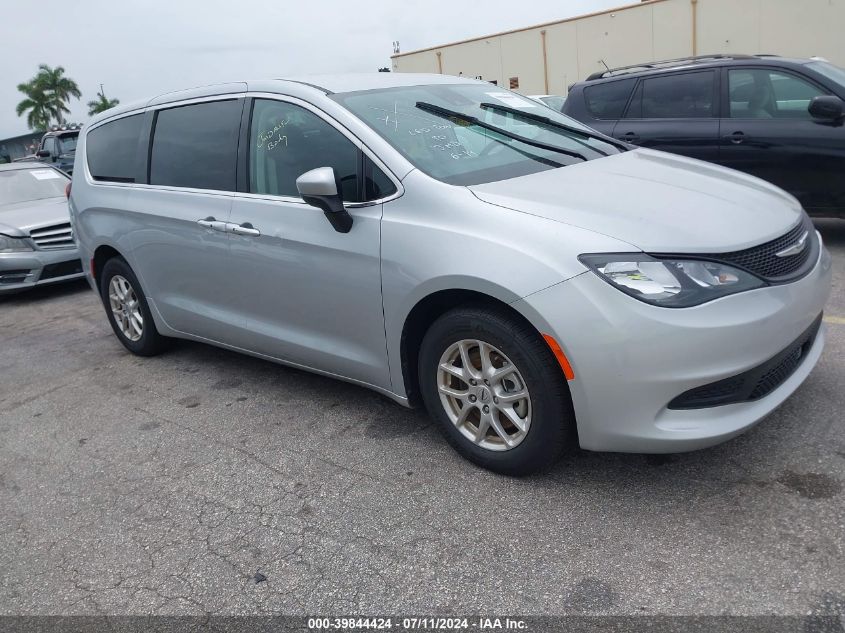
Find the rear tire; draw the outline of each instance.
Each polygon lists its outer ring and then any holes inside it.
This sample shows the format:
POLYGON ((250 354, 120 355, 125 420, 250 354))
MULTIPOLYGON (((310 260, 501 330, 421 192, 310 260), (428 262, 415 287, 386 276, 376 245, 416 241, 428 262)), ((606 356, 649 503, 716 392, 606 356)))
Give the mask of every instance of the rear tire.
POLYGON ((500 310, 477 307, 453 309, 436 320, 425 334, 421 345, 418 367, 421 394, 428 412, 437 422, 448 442, 463 456, 480 466, 501 474, 520 476, 544 470, 558 458, 565 447, 577 445, 574 419, 568 387, 560 366, 546 343, 529 324, 500 310))
POLYGON ((170 340, 158 333, 147 302, 138 280, 128 263, 120 257, 114 257, 106 262, 102 270, 100 282, 100 293, 110 324, 119 341, 132 353, 141 356, 154 356, 165 350, 170 340))

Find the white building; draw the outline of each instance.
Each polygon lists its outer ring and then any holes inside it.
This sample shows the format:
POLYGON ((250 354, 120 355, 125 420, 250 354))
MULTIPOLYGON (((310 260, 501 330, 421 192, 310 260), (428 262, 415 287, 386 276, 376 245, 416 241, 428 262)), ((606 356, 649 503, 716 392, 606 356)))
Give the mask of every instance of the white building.
POLYGON ((766 53, 800 57, 821 56, 838 65, 845 66, 845 0, 646 0, 640 3, 587 15, 394 55, 391 66, 395 72, 427 72, 478 77, 527 94, 566 94, 568 85, 604 68, 602 61, 611 68, 644 62, 715 53, 766 53))

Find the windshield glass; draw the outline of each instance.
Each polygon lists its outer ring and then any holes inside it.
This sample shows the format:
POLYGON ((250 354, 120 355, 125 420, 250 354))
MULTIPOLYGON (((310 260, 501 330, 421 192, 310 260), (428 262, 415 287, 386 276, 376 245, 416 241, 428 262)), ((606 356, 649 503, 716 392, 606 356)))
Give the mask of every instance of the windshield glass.
POLYGON ((845 69, 843 69, 827 62, 812 62, 807 64, 807 67, 816 71, 845 88, 845 69))
POLYGON ((65 189, 68 179, 55 170, 48 168, 41 169, 20 169, 0 171, 0 206, 35 200, 65 196, 65 189))
POLYGON ((623 151, 618 144, 592 137, 597 134, 579 123, 532 100, 491 85, 475 84, 437 84, 364 91, 332 95, 334 99, 349 110, 390 143, 414 165, 432 177, 451 184, 468 185, 497 181, 592 160, 623 151), (546 117, 557 124, 573 128, 569 130, 523 118, 522 113, 546 117), (474 117, 481 125, 448 115, 444 111, 474 117), (481 105, 490 104, 512 109, 517 112, 506 112, 481 105))
POLYGON ((539 99, 549 107, 559 112, 562 112, 565 102, 565 98, 558 96, 544 96, 539 99))
POLYGON ((78 135, 64 135, 66 136, 56 137, 59 142, 59 150, 61 154, 69 153, 75 151, 78 138, 78 135))

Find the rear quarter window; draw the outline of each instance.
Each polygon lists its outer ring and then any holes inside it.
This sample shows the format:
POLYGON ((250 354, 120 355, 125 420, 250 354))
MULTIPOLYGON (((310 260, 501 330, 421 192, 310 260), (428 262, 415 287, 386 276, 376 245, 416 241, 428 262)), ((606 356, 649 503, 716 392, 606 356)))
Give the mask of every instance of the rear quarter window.
POLYGON ((584 88, 584 97, 587 110, 595 119, 618 119, 622 116, 636 81, 632 78, 623 80, 588 86, 584 88))
POLYGON ((122 118, 102 125, 90 131, 86 138, 86 152, 89 171, 94 179, 100 181, 124 182, 135 183, 137 149, 143 118, 142 113, 122 118))

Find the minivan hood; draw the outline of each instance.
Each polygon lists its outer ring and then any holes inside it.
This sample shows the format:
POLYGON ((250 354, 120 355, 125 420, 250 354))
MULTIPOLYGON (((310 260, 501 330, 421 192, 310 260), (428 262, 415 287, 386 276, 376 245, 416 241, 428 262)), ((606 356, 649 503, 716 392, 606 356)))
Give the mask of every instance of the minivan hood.
POLYGON ((28 235, 30 230, 37 228, 70 222, 67 200, 64 196, 0 206, 0 233, 19 237, 28 235))
POLYGON ((797 200, 782 190, 759 179, 705 162, 657 151, 639 149, 604 158, 521 177, 468 187, 478 198, 489 203, 597 232, 621 240, 651 253, 708 253, 740 250, 780 237, 799 222, 803 210, 797 200))

